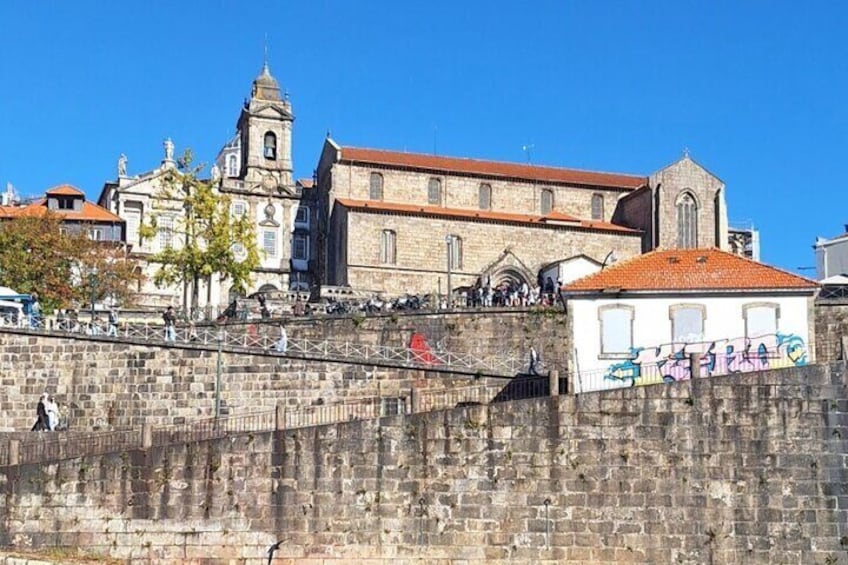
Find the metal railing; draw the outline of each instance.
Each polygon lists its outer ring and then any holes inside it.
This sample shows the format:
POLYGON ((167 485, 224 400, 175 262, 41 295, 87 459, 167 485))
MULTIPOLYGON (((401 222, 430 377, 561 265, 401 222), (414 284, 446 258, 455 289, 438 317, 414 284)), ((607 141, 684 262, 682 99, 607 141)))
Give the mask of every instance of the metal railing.
MULTIPOLYGON (((333 340, 315 340, 299 337, 288 337, 283 348, 279 337, 260 332, 260 327, 277 333, 275 326, 256 324, 237 326, 238 330, 224 328, 196 327, 192 325, 175 327, 170 330, 161 325, 141 324, 111 324, 107 321, 90 320, 84 321, 67 319, 54 325, 52 332, 57 332, 137 342, 156 343, 161 345, 180 344, 211 348, 244 349, 290 357, 315 357, 326 359, 393 365, 414 368, 441 370, 502 376, 512 376, 523 371, 526 365, 525 360, 513 355, 488 355, 480 357, 465 352, 459 353, 439 348, 417 349, 333 340)), ((0 316, 0 329, 3 325, 36 332, 46 332, 44 328, 27 320, 18 320, 0 316)))
POLYGON ((241 415, 199 420, 179 424, 157 427, 152 430, 152 446, 164 446, 179 443, 187 443, 218 438, 233 434, 268 431, 275 429, 276 423, 276 410, 272 410, 241 415))
MULTIPOLYGON (((141 444, 141 429, 124 429, 82 435, 51 432, 37 433, 35 439, 20 442, 19 463, 25 464, 56 460, 71 459, 86 456, 103 454, 123 451, 131 447, 138 448, 141 444)), ((0 460, 9 465, 9 448, 3 450, 0 460)))

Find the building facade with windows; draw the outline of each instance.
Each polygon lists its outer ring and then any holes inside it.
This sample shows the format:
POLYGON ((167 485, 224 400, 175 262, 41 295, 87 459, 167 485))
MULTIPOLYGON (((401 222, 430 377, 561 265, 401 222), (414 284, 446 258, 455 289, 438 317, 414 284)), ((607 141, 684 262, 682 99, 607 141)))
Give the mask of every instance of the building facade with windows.
POLYGON ((687 156, 648 177, 340 146, 330 138, 326 139, 317 170, 317 185, 307 199, 313 215, 311 276, 323 283, 392 294, 411 292, 446 292, 449 277, 452 288, 488 281, 495 285, 505 282, 536 284, 547 265, 582 255, 599 264, 611 254, 624 259, 658 248, 729 247, 724 183, 687 156))
POLYGON ((593 275, 576 280, 562 289, 573 330, 572 367, 589 381, 604 388, 646 384, 659 375, 687 376, 691 353, 697 353, 705 374, 719 366, 730 372, 812 363, 814 332, 812 301, 818 287, 814 281, 714 248, 706 249, 679 249, 655 251, 615 264, 593 275))
MULTIPOLYGON (((309 211, 299 206, 302 192, 312 187, 311 181, 293 181, 291 150, 293 115, 291 104, 266 64, 253 83, 250 98, 245 101, 237 122, 236 133, 222 148, 216 158, 210 180, 219 192, 230 197, 232 215, 249 217, 255 224, 256 243, 260 256, 260 266, 253 272, 251 288, 235 289, 226 281, 213 279, 199 289, 200 305, 223 306, 238 296, 259 291, 288 290, 292 284, 308 286, 309 237, 310 221, 309 211)), ((168 246, 180 244, 174 239, 173 226, 182 211, 180 203, 162 199, 161 180, 165 172, 176 169, 173 142, 166 140, 164 158, 158 167, 133 177, 126 173, 126 160, 119 164, 117 180, 105 183, 99 199, 100 204, 126 220, 128 244, 132 246, 132 254, 143 264, 145 280, 139 290, 139 303, 157 307, 181 302, 182 289, 155 286, 152 279, 158 267, 146 260, 153 254, 168 246), (140 238, 139 226, 149 223, 150 217, 156 217, 158 232, 154 239, 140 238)), ((234 247, 236 256, 245 251, 234 247)))
POLYGON ((85 232, 91 240, 123 244, 125 239, 125 221, 117 215, 98 205, 87 201, 83 192, 75 187, 65 184, 47 190, 44 196, 26 204, 11 202, 7 205, 0 206, 0 219, 40 216, 51 212, 61 219, 62 229, 74 232, 85 232))

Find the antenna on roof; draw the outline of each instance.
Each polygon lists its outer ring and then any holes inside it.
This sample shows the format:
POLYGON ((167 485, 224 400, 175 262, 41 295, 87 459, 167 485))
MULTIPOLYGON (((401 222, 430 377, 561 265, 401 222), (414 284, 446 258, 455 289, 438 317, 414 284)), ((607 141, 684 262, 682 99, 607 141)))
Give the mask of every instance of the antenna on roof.
POLYGON ((532 159, 531 158, 531 151, 535 148, 535 144, 527 144, 522 146, 522 149, 525 153, 526 161, 528 165, 531 164, 532 159))

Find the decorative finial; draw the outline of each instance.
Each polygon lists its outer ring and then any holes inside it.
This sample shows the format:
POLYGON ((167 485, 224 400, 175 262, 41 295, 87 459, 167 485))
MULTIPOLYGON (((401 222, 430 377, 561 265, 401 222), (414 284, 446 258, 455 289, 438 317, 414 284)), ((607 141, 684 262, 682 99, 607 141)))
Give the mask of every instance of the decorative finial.
POLYGON ((331 138, 331 131, 328 127, 326 134, 326 138, 331 138))
POLYGON ((268 37, 266 31, 265 36, 264 50, 263 69, 263 74, 270 74, 269 70, 268 55, 268 37))
POLYGON ((684 146, 683 151, 683 157, 687 159, 690 158, 690 152, 688 147, 684 146))

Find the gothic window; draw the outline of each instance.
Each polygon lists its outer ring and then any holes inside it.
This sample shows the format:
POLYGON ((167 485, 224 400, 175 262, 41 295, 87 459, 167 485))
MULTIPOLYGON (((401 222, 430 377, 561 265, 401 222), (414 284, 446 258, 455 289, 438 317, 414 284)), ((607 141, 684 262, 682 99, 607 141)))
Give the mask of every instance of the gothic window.
POLYGON ((751 303, 743 306, 743 317, 745 321, 745 334, 747 338, 753 338, 768 335, 773 335, 777 333, 778 329, 778 321, 780 314, 778 305, 773 303, 751 303))
POLYGON ((277 138, 275 134, 269 131, 264 136, 264 154, 265 158, 275 160, 277 155, 277 138))
POLYGON ((599 315, 601 330, 601 354, 619 355, 630 354, 632 347, 632 331, 634 310, 632 306, 622 305, 610 305, 599 308, 599 315))
POLYGON ((599 193, 592 194, 591 207, 591 216, 593 220, 604 220, 604 200, 603 195, 599 193))
POLYGON ((381 232, 380 253, 380 262, 383 264, 396 264, 396 232, 389 230, 384 230, 381 232))
POLYGON ((292 259, 299 260, 308 260, 309 254, 308 235, 300 233, 292 236, 292 259))
POLYGON ((462 267, 463 260, 462 239, 458 236, 454 235, 450 235, 450 265, 452 269, 461 269, 462 267))
POLYGON ((265 252, 267 257, 271 258, 275 258, 277 255, 277 233, 272 230, 263 230, 263 248, 265 252))
POLYGON ((548 189, 543 189, 541 193, 540 201, 541 215, 547 215, 551 213, 554 207, 554 195, 552 190, 548 189))
POLYGON ((235 154, 230 154, 227 159, 227 175, 230 177, 235 177, 238 175, 237 158, 235 154))
POLYGON ((693 343, 703 341, 704 327, 705 309, 703 305, 691 305, 681 304, 671 306, 669 314, 672 325, 672 342, 677 343, 693 343))
POLYGON ((442 184, 440 179, 436 178, 430 178, 428 184, 428 202, 429 204, 438 206, 441 205, 442 197, 442 184))
POLYGON ((479 202, 479 208, 482 210, 491 210, 491 202, 492 190, 491 185, 487 184, 481 184, 479 188, 479 194, 478 198, 479 202))
POLYGON ((383 200, 383 176, 378 173, 371 173, 370 178, 370 191, 369 196, 371 200, 383 200))
POLYGON ((696 248, 698 244, 697 224, 698 214, 697 204, 692 194, 686 192, 678 200, 676 207, 677 212, 678 248, 696 248))

